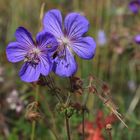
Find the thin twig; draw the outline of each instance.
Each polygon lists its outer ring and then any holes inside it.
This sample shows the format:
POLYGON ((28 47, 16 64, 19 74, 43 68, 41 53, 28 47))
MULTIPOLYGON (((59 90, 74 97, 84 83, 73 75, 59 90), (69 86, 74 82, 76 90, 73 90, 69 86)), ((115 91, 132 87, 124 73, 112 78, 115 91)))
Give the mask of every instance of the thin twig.
POLYGON ((53 77, 50 75, 49 74, 47 78, 45 78, 48 84, 49 82, 51 84, 49 88, 51 88, 49 89, 54 91, 54 95, 55 95, 59 102, 63 102, 62 98, 58 95, 61 93, 57 90, 56 91, 57 87, 55 87, 55 85, 53 77))

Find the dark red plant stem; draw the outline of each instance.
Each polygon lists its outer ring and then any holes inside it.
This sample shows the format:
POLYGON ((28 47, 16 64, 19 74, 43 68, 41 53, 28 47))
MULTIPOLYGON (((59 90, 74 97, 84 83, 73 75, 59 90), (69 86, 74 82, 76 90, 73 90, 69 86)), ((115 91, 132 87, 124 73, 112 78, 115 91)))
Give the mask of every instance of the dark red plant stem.
POLYGON ((109 140, 113 140, 112 137, 111 130, 106 130, 108 131, 109 139, 109 140))
POLYGON ((68 140, 71 140, 70 132, 69 119, 67 115, 67 111, 66 110, 65 115, 66 127, 68 140))

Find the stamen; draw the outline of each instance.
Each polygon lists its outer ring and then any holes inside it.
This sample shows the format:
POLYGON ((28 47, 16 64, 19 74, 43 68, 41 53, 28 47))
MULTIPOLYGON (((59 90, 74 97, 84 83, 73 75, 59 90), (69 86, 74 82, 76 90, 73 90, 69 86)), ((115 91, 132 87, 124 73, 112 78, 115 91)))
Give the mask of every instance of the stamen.
POLYGON ((33 64, 33 65, 37 65, 38 64, 40 60, 39 59, 39 55, 41 51, 37 48, 34 47, 29 53, 28 51, 28 53, 25 57, 24 62, 29 62, 33 64))
POLYGON ((70 41, 67 37, 63 37, 62 41, 64 46, 69 46, 70 45, 70 41))
POLYGON ((51 48, 51 45, 48 45, 47 48, 51 48))
POLYGON ((32 52, 38 54, 41 52, 38 48, 33 48, 32 52))
POLYGON ((70 42, 69 38, 65 37, 61 37, 63 38, 59 38, 58 41, 60 44, 60 46, 66 47, 64 46, 69 46, 71 42, 70 42))

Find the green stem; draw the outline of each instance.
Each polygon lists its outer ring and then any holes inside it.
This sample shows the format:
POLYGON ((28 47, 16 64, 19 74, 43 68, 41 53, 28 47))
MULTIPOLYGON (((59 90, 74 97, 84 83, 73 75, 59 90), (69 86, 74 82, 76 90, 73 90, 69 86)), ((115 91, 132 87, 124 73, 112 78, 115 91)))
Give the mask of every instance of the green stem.
POLYGON ((84 120, 85 122, 84 110, 83 108, 82 113, 82 128, 83 140, 85 140, 85 129, 84 131, 85 127, 85 123, 84 120))
POLYGON ((65 113, 66 126, 67 134, 68 140, 71 140, 70 132, 69 119, 67 115, 67 110, 65 113))
POLYGON ((40 86, 36 85, 35 94, 35 100, 38 101, 38 99, 39 87, 40 86))
MULTIPOLYGON (((33 119, 32 126, 31 139, 32 140, 36 139, 35 138, 35 133, 36 121, 34 120, 33 119)), ((38 101, 38 99, 39 87, 40 86, 36 85, 35 94, 35 101, 38 101)))
POLYGON ((34 140, 35 134, 36 121, 33 121, 32 124, 32 129, 31 136, 31 140, 34 140))

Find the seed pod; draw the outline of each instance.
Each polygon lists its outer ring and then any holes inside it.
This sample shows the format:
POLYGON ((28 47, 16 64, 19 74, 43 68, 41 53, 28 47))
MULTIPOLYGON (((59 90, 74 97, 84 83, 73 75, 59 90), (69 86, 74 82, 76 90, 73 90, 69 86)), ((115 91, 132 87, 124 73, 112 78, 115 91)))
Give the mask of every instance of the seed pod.
POLYGON ((39 112, 31 111, 27 113, 26 112, 25 118, 28 120, 33 121, 37 121, 42 118, 40 113, 39 112))
POLYGON ((81 94, 83 93, 83 81, 78 77, 74 76, 70 78, 71 86, 73 92, 81 94))

